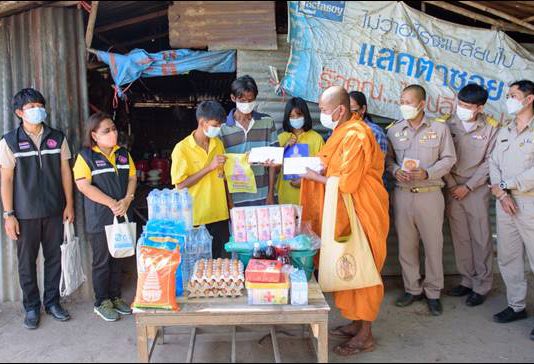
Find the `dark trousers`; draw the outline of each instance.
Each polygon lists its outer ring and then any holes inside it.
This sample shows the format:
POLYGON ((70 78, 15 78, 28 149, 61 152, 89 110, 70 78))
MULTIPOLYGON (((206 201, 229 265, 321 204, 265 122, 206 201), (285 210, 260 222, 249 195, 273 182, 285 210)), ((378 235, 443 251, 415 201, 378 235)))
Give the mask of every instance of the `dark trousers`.
POLYGON ((104 232, 96 234, 88 234, 88 238, 91 244, 93 254, 92 271, 92 275, 95 294, 95 307, 100 306, 103 301, 121 297, 121 290, 122 260, 114 258, 110 255, 108 248, 106 234, 104 232))
POLYGON ((17 241, 17 246, 18 268, 20 284, 23 292, 23 304, 26 312, 34 310, 40 310, 41 306, 41 301, 37 278, 37 269, 36 264, 41 244, 43 249, 44 263, 44 292, 43 303, 46 308, 59 303, 60 296, 59 287, 61 275, 61 246, 63 239, 63 225, 62 216, 57 216, 48 218, 25 220, 19 220, 20 231, 20 235, 17 241))
POLYGON ((213 237, 212 248, 212 255, 214 259, 225 257, 228 255, 224 249, 224 245, 229 242, 230 237, 229 226, 229 220, 224 220, 226 221, 222 221, 206 225, 206 227, 209 232, 213 237))

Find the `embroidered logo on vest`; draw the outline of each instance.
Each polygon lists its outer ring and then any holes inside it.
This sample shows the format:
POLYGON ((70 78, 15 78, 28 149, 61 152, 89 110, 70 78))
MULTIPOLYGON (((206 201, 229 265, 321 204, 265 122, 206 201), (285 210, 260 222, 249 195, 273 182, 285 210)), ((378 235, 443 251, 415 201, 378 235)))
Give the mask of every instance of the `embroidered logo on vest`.
POLYGON ((124 164, 128 163, 128 159, 124 156, 119 156, 118 158, 118 162, 122 164, 124 164))
POLYGON ((46 143, 47 147, 50 148, 56 148, 58 146, 58 142, 56 140, 52 139, 48 139, 46 143))
POLYGON ((96 160, 95 163, 98 168, 102 168, 107 166, 106 162, 102 160, 96 160))

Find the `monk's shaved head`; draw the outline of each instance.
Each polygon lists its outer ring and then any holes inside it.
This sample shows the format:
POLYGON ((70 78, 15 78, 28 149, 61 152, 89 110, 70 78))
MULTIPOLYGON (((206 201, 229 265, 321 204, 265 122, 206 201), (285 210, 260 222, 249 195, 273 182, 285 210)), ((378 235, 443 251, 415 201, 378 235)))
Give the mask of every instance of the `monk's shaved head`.
POLYGON ((332 109, 337 107, 341 105, 345 107, 347 111, 350 110, 350 98, 348 93, 343 87, 339 86, 332 86, 324 91, 321 98, 320 102, 326 106, 326 105, 332 108, 332 109))

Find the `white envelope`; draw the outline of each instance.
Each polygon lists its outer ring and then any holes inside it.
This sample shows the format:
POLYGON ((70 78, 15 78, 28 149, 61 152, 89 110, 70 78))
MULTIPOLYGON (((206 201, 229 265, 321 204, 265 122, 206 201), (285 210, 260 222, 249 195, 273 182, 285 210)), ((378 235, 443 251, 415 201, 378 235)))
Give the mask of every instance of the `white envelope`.
POLYGON ((259 147, 257 148, 252 148, 249 154, 248 160, 249 164, 261 164, 265 163, 271 159, 275 164, 282 165, 284 157, 284 148, 280 147, 259 147))
POLYGON ((303 157, 301 158, 288 158, 284 159, 284 175, 303 175, 307 173, 307 168, 309 168, 319 173, 320 173, 323 168, 320 157, 303 157))

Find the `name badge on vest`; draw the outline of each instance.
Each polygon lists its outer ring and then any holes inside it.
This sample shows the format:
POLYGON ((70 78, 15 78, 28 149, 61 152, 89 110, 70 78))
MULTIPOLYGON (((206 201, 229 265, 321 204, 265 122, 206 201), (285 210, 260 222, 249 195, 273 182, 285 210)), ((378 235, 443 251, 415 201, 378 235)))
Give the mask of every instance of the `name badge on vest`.
POLYGON ((58 146, 58 142, 56 140, 52 139, 48 139, 46 143, 47 147, 52 149, 57 147, 58 146))
POLYGON ((107 166, 107 163, 105 161, 101 160, 96 160, 95 163, 98 168, 102 168, 107 166))
POLYGON ((478 135, 474 134, 473 136, 472 134, 472 139, 477 140, 486 140, 487 138, 487 137, 482 135, 478 135))
POLYGON ((31 148, 31 144, 28 142, 23 142, 19 143, 19 149, 22 150, 26 150, 31 148))

